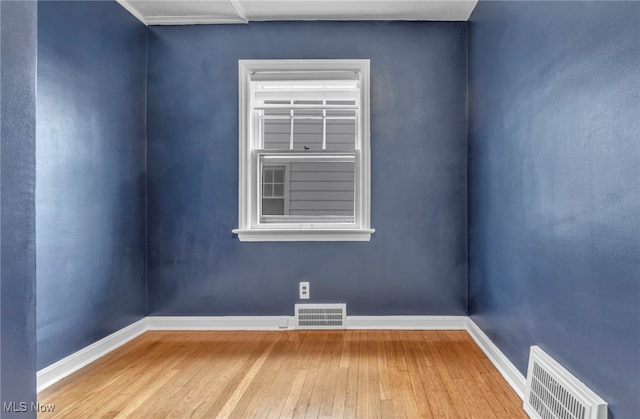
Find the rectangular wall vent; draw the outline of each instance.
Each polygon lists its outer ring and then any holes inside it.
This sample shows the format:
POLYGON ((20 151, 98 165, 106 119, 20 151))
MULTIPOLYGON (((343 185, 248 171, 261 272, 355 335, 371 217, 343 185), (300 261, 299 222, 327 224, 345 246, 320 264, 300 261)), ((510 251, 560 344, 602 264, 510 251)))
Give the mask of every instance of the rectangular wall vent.
POLYGON ((532 418, 537 419, 607 419, 607 404, 597 395, 537 346, 532 346, 528 366, 524 408, 525 412, 532 418))
POLYGON ((295 323, 297 329, 342 329, 346 328, 346 304, 295 304, 295 323))

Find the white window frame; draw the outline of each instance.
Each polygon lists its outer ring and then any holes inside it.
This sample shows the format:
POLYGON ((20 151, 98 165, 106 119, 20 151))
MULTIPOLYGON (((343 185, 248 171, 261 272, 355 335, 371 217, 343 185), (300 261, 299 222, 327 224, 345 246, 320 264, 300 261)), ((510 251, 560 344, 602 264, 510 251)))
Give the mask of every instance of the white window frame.
MULTIPOLYGON (((370 222, 370 84, 370 61, 366 59, 352 60, 334 60, 239 60, 239 227, 233 231, 241 241, 369 241, 373 232, 370 222), (355 72, 359 75, 360 85, 360 115, 356 129, 357 135, 354 155, 357 154, 355 172, 355 198, 354 221, 350 223, 335 223, 298 224, 294 223, 278 224, 260 223, 257 187, 261 187, 260 182, 259 159, 271 153, 264 151, 259 152, 252 146, 258 141, 251 132, 252 119, 251 108, 251 76, 257 72, 326 72, 355 72)), ((290 152, 291 156, 298 158, 309 157, 314 152, 290 152)), ((343 155, 349 153, 335 153, 343 155)))

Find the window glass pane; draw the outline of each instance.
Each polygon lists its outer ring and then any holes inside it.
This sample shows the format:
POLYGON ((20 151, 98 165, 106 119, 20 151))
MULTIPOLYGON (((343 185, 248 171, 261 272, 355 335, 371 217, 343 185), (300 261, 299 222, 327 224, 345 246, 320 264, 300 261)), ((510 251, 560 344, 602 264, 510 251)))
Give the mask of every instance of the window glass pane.
POLYGON ((327 100, 327 105, 341 105, 354 106, 356 105, 356 101, 354 100, 327 100))
MULTIPOLYGON (((351 151, 355 150, 355 145, 356 121, 355 119, 356 113, 355 109, 331 109, 326 112, 327 117, 326 124, 326 143, 327 141, 326 149, 332 151, 351 151)), ((332 100, 327 102, 328 105, 343 106, 355 106, 356 100, 332 100)))
POLYGON ((291 121, 289 117, 285 119, 271 119, 265 118, 263 121, 263 144, 264 149, 288 150, 290 147, 290 137, 291 121))
POLYGON ((333 116, 346 117, 355 118, 355 110, 347 110, 331 109, 327 109, 326 112, 326 116, 330 117, 333 116))
POLYGON ((262 211, 263 215, 284 215, 284 199, 262 199, 262 211))
POLYGON ((290 105, 291 101, 289 100, 265 100, 263 105, 280 105, 282 106, 272 108, 268 108, 263 110, 265 116, 274 115, 290 115, 290 110, 287 105, 290 105))
POLYGON ((282 184, 274 184, 273 187, 273 196, 276 197, 284 197, 284 185, 282 184))
POLYGON ((326 123, 326 149, 332 151, 351 151, 355 150, 355 120, 335 119, 327 118, 326 123))
POLYGON ((263 184, 263 197, 269 197, 273 196, 273 188, 271 184, 263 184))
MULTIPOLYGON (((286 105, 285 104, 286 108, 284 108, 264 109, 262 115, 266 117, 267 119, 270 117, 276 117, 289 116, 291 112, 291 109, 286 105)), ((272 119, 276 119, 278 118, 274 118, 272 119)))
MULTIPOLYGON (((355 109, 329 109, 325 112, 327 116, 341 116, 354 117, 356 116, 355 109)), ((349 107, 355 106, 356 102, 355 100, 328 100, 325 104, 330 105, 338 106, 343 105, 349 107)))
POLYGON ((321 109, 295 109, 294 112, 294 116, 313 116, 318 118, 316 119, 321 119, 323 114, 321 109))
POLYGON ((336 159, 321 157, 317 159, 303 160, 293 155, 290 160, 284 155, 270 157, 279 161, 287 162, 285 166, 278 166, 273 163, 265 165, 265 157, 261 157, 262 172, 271 171, 273 181, 268 183, 263 179, 263 194, 261 198, 262 205, 261 222, 268 223, 302 223, 306 222, 321 223, 340 223, 353 221, 355 212, 355 160, 349 160, 353 157, 336 159), (284 174, 287 169, 289 174, 284 174), (287 183, 283 183, 286 177, 287 183))
POLYGON ((309 106, 309 108, 297 109, 294 110, 294 116, 313 116, 322 117, 323 114, 322 111, 323 100, 295 100, 293 103, 296 105, 302 105, 309 106), (318 108, 310 107, 317 104, 318 108))
POLYGON ((259 113, 262 122, 263 136, 263 148, 268 149, 290 149, 290 130, 291 126, 290 113, 291 112, 290 105, 291 101, 287 100, 265 100, 264 105, 284 105, 286 108, 276 109, 265 109, 259 113))
POLYGON ((322 119, 294 119, 294 125, 293 148, 295 150, 313 150, 317 151, 322 149, 323 129, 323 124, 322 119))
POLYGON ((273 181, 273 170, 271 169, 265 169, 264 172, 264 181, 265 183, 269 183, 273 181))
POLYGON ((354 178, 355 162, 310 162, 292 162, 290 167, 290 187, 289 214, 304 216, 337 216, 354 217, 354 178))

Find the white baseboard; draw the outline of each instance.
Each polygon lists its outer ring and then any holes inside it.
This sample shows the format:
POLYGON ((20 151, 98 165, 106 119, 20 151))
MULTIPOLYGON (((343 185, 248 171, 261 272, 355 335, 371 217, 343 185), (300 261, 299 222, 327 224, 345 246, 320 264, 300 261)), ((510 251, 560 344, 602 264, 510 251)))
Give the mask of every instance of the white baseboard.
MULTIPOLYGON (((291 316, 208 316, 201 317, 192 316, 148 316, 148 330, 274 330, 293 329, 295 317, 291 316)), ((467 325, 467 316, 346 316, 347 329, 356 330, 465 330, 467 325)))
MULTIPOLYGON (((291 330, 294 326, 294 316, 148 316, 116 332, 37 372, 37 391, 39 392, 126 343, 148 330, 248 330, 291 330)), ((500 350, 468 316, 347 316, 347 329, 354 330, 466 330, 521 399, 523 399, 526 385, 526 379, 500 350)))
POLYGON ((146 317, 132 324, 111 334, 104 338, 37 372, 37 391, 39 392, 110 352, 145 332, 147 330, 146 321, 146 317))
POLYGON ((465 330, 467 325, 467 316, 432 316, 427 315, 423 316, 347 316, 347 329, 356 330, 465 330))
POLYGON ((526 379, 513 364, 475 323, 471 318, 468 318, 467 327, 467 331, 481 349, 520 398, 524 401, 524 397, 526 386, 526 379))
POLYGON ((256 330, 283 330, 292 329, 294 316, 186 316, 147 316, 147 323, 148 330, 256 330))

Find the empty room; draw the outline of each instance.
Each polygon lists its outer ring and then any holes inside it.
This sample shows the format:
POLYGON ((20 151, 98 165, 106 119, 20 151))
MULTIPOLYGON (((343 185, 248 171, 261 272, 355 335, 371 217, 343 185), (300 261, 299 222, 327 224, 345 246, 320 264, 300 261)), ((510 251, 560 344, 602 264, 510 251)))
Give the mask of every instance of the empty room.
POLYGON ((0 1, 0 418, 449 418, 640 419, 640 1, 310 0, 165 0, 0 1))

